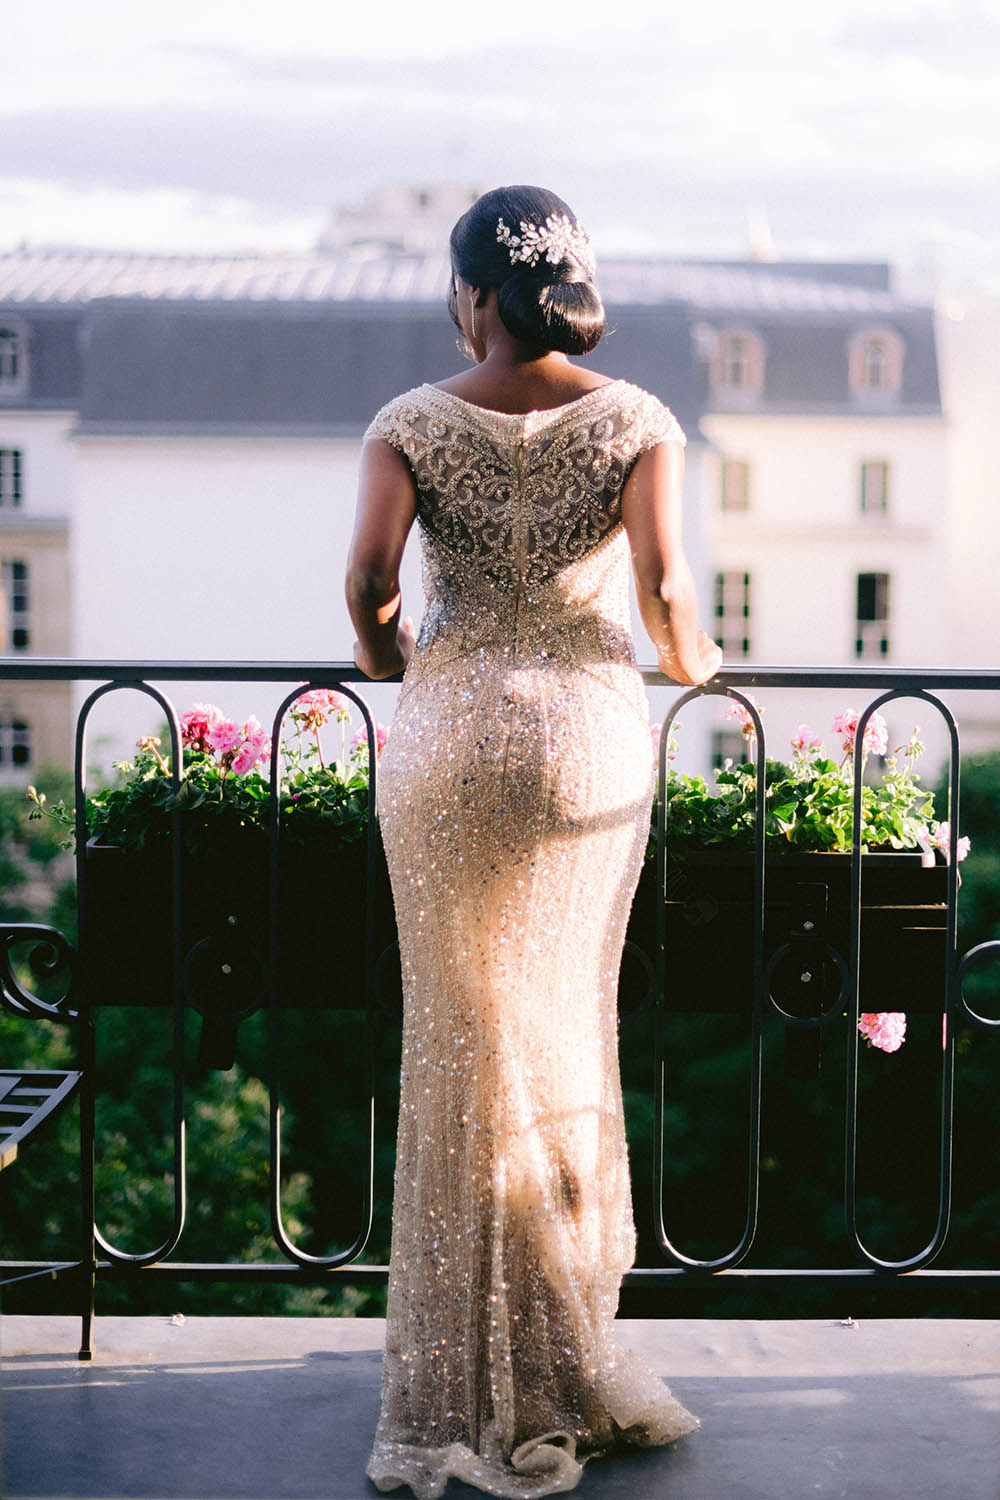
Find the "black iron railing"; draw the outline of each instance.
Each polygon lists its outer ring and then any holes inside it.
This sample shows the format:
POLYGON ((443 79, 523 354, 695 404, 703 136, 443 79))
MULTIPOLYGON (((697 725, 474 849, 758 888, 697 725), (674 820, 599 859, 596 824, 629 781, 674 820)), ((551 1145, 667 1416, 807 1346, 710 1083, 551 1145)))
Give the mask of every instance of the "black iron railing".
MULTIPOLYGON (((373 1214, 374 1109, 373 1048, 376 1031, 391 1004, 385 944, 386 897, 375 816, 377 755, 371 754, 368 837, 363 873, 363 959, 352 1003, 364 1014, 355 1068, 364 1077, 366 1158, 357 1228, 346 1248, 328 1256, 311 1255, 296 1244, 283 1222, 280 1080, 282 997, 277 965, 284 877, 278 792, 279 742, 285 712, 307 688, 336 688, 357 706, 372 746, 375 722, 360 689, 378 691, 352 667, 336 663, 97 662, 18 659, 0 662, 0 676, 8 681, 98 682, 77 717, 75 769, 78 927, 76 944, 52 929, 30 924, 10 924, 0 931, 0 1003, 27 1021, 40 1017, 74 1028, 80 1074, 80 1177, 83 1235, 78 1258, 66 1262, 2 1262, 0 1273, 6 1282, 47 1275, 77 1282, 84 1324, 81 1357, 89 1357, 95 1279, 139 1273, 173 1281, 382 1282, 387 1268, 363 1261, 373 1214), (226 953, 209 945, 244 939, 242 934, 192 936, 179 920, 185 877, 176 822, 168 869, 168 1003, 172 1010, 173 1209, 167 1233, 158 1245, 134 1254, 116 1247, 99 1228, 95 1196, 95 1035, 104 1005, 92 932, 86 814, 87 731, 91 710, 111 692, 136 689, 152 698, 167 722, 173 771, 182 764, 179 718, 167 695, 151 683, 290 683, 272 724, 271 791, 264 927, 259 986, 236 1007, 197 980, 198 958, 208 952, 217 973, 227 969, 226 953), (200 1011, 205 1029, 233 1029, 256 1009, 268 1016, 269 1162, 271 1230, 278 1259, 264 1263, 180 1261, 186 1216, 185 1131, 185 1011, 200 1011), (62 996, 44 1001, 35 995, 13 956, 28 944, 34 969, 60 970, 66 977, 62 996)), ((666 1000, 672 960, 669 904, 673 889, 664 828, 664 797, 659 800, 654 922, 641 962, 653 979, 653 1232, 662 1263, 637 1267, 627 1278, 626 1293, 645 1310, 667 1311, 682 1288, 708 1310, 718 1288, 755 1286, 763 1296, 776 1284, 815 1287, 840 1298, 847 1286, 877 1288, 909 1310, 960 1285, 980 1291, 991 1309, 1000 1286, 1000 1269, 929 1270, 947 1242, 952 1188, 955 1041, 958 1023, 988 1032, 1000 1024, 967 1004, 962 982, 974 967, 1000 954, 1000 941, 987 941, 960 955, 957 943, 960 749, 957 723, 939 693, 1000 691, 1000 673, 866 669, 729 668, 708 687, 678 694, 663 726, 668 731, 679 709, 697 696, 724 695, 743 703, 756 728, 758 809, 765 804, 766 731, 748 692, 759 689, 854 689, 870 695, 857 727, 858 744, 873 713, 897 697, 918 698, 942 717, 949 739, 951 858, 944 877, 943 954, 939 997, 932 1003, 943 1018, 937 1160, 936 1223, 925 1245, 898 1260, 879 1256, 864 1244, 857 1215, 858 1093, 858 1015, 861 1009, 863 881, 869 858, 861 851, 861 779, 854 788, 854 848, 850 857, 848 941, 837 946, 810 916, 777 948, 768 927, 766 899, 773 863, 765 848, 763 816, 756 819, 756 846, 748 865, 750 972, 745 1004, 749 1025, 744 1226, 729 1251, 703 1258, 686 1255, 671 1239, 664 1202, 665 1018, 685 1005, 666 1000), (765 1023, 777 1016, 787 1031, 812 1035, 841 1027, 847 1014, 844 1137, 845 1250, 855 1265, 848 1267, 747 1267, 757 1237, 761 1172, 762 1038, 765 1023), (798 963, 797 979, 805 983, 822 963, 836 976, 812 1010, 789 1005, 777 975, 798 963)), ((660 786, 667 774, 667 731, 661 737, 660 786)), ((650 687, 671 686, 656 672, 644 673, 650 687)))

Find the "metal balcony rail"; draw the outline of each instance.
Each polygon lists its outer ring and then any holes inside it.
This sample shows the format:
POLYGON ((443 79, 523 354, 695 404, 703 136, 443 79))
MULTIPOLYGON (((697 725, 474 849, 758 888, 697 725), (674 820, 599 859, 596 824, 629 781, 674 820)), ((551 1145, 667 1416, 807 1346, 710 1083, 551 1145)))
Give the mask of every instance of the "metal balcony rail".
MULTIPOLYGON (((296 1244, 283 1221, 280 1068, 281 999, 277 974, 283 883, 288 877, 279 812, 279 746, 285 714, 299 695, 313 688, 336 688, 356 706, 374 747, 374 719, 359 686, 378 691, 352 665, 341 663, 46 660, 0 659, 0 678, 10 682, 97 682, 77 716, 75 766, 78 933, 75 945, 54 928, 9 923, 0 930, 0 1004, 27 1021, 40 1017, 73 1028, 80 1079, 80 1183, 83 1229, 79 1257, 67 1263, 0 1262, 0 1276, 7 1282, 45 1275, 72 1279, 78 1287, 83 1327, 80 1358, 90 1358, 95 1279, 137 1273, 175 1281, 381 1282, 387 1267, 363 1261, 373 1216, 374 1118, 373 1043, 386 1014, 386 964, 392 953, 380 941, 379 904, 386 905, 376 818, 377 755, 371 754, 364 875, 363 971, 355 1004, 364 1014, 358 1066, 364 1074, 367 1157, 356 1232, 347 1247, 326 1257, 309 1254, 296 1244), (104 1004, 92 927, 86 812, 87 731, 92 710, 106 695, 126 689, 149 695, 167 722, 174 780, 182 763, 179 714, 158 684, 199 682, 290 684, 273 720, 262 984, 241 1007, 223 1004, 199 987, 196 970, 213 938, 185 936, 180 918, 186 877, 175 811, 167 881, 169 1002, 172 1012, 173 1213, 161 1243, 137 1254, 113 1245, 99 1227, 95 1197, 95 1032, 104 1004), (280 1258, 264 1263, 179 1261, 186 1216, 184 1014, 191 1007, 201 1012, 207 1046, 228 1051, 240 1020, 258 1009, 267 1012, 271 1233, 280 1258), (64 993, 54 1002, 33 994, 13 954, 31 947, 30 968, 65 974, 64 993)), ((646 952, 631 950, 652 983, 644 1001, 654 1009, 652 1226, 663 1263, 635 1268, 626 1279, 626 1297, 671 1292, 657 1306, 664 1311, 679 1290, 696 1291, 709 1308, 714 1291, 724 1287, 812 1286, 841 1297, 846 1287, 904 1288, 908 1309, 961 1284, 994 1299, 1000 1288, 1000 1269, 930 1270, 948 1238, 951 1199, 955 1040, 958 1023, 993 1032, 1000 1020, 977 1013, 963 995, 963 981, 973 968, 1000 955, 1000 941, 987 941, 960 955, 957 943, 960 744, 958 726, 940 693, 1000 691, 1000 672, 902 669, 889 667, 795 669, 730 666, 708 686, 680 693, 664 720, 659 765, 661 792, 667 775, 667 740, 678 711, 695 698, 720 694, 744 705, 756 731, 756 843, 740 877, 748 893, 750 974, 745 999, 720 1008, 746 1011, 749 1027, 744 1226, 735 1244, 723 1254, 704 1259, 685 1255, 669 1234, 665 1207, 666 1019, 685 1005, 669 999, 678 885, 666 848, 666 798, 659 796, 653 930, 646 952), (937 1220, 928 1242, 904 1258, 889 1260, 865 1247, 858 1225, 858 1017, 861 1011, 863 882, 871 859, 861 845, 862 776, 854 779, 853 850, 849 858, 847 942, 837 947, 815 920, 815 886, 806 881, 798 931, 768 954, 765 898, 776 864, 764 846, 766 730, 748 692, 765 689, 854 689, 869 697, 856 731, 859 745, 873 714, 896 698, 919 699, 942 718, 949 744, 951 857, 945 871, 940 999, 932 1002, 943 1018, 937 1162, 937 1220), (746 1267, 758 1233, 762 1152, 762 1034, 765 1021, 777 1016, 787 1032, 813 1036, 842 1024, 847 1015, 844 1141, 845 1246, 853 1266, 829 1268, 746 1267), (787 981, 805 983, 823 965, 836 979, 810 1008, 789 1005, 787 981)), ((676 687, 655 671, 645 671, 649 687, 676 687)))

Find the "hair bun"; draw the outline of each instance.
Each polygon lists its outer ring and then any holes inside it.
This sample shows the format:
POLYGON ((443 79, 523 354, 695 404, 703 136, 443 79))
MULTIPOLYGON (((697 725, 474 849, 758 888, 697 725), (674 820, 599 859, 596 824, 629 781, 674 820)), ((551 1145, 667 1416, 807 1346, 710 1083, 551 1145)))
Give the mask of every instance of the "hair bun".
POLYGON ((539 280, 538 267, 529 277, 511 274, 498 289, 498 310, 503 323, 515 337, 530 345, 574 355, 588 354, 599 341, 604 329, 604 309, 596 289, 587 276, 552 276, 562 268, 548 267, 545 279, 539 280))

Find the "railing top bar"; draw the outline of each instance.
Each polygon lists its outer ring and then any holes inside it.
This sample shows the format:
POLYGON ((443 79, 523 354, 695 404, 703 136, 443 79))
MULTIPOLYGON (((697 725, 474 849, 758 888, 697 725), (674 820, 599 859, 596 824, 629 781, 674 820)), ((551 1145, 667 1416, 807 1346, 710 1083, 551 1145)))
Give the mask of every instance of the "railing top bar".
MULTIPOLYGON (((78 658, 0 657, 0 680, 19 681, 222 681, 291 682, 335 678, 342 682, 363 683, 370 681, 351 663, 332 661, 227 661, 97 660, 78 658)), ((868 667, 727 666, 712 685, 745 689, 770 687, 823 688, 904 688, 946 690, 1000 690, 1000 670, 966 670, 937 667, 894 667, 888 664, 868 667)), ((648 686, 681 688, 653 667, 643 667, 642 676, 648 686)), ((397 682, 400 676, 385 680, 397 682)))
MULTIPOLYGON (((748 664, 744 666, 727 665, 713 681, 713 686, 732 687, 743 690, 770 687, 821 688, 855 687, 872 691, 903 688, 942 690, 1000 690, 1000 671, 988 669, 954 669, 942 667, 895 667, 887 664, 870 667, 850 666, 845 667, 757 666, 748 664)), ((643 680, 650 686, 675 686, 656 669, 642 668, 643 680)))
MULTIPOLYGON (((139 682, 210 681, 296 682, 330 677, 343 682, 366 683, 370 681, 353 663, 332 661, 316 662, 294 661, 106 660, 67 658, 15 658, 0 656, 0 680, 63 680, 139 682)), ((400 681, 402 676, 397 676, 389 681, 400 681)))

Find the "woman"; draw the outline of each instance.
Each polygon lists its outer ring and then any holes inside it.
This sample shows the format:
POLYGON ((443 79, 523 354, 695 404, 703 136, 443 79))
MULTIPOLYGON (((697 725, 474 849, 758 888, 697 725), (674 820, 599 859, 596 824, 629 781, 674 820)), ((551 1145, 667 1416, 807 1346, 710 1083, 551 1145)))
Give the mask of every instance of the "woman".
POLYGON ((617 1053, 616 983, 626 924, 647 838, 652 780, 648 710, 630 639, 627 576, 630 553, 642 616, 664 671, 680 683, 703 683, 719 669, 720 651, 697 627, 693 583, 681 546, 682 433, 670 413, 648 393, 568 362, 596 346, 604 327, 588 240, 563 201, 539 188, 506 187, 484 195, 453 229, 451 311, 476 361, 474 369, 398 397, 375 416, 363 448, 359 508, 346 581, 360 669, 375 679, 407 669, 380 773, 379 809, 396 905, 406 1002, 382 1412, 368 1473, 381 1491, 408 1484, 419 1500, 440 1496, 450 1475, 493 1494, 524 1500, 575 1487, 584 1460, 618 1443, 665 1444, 698 1425, 652 1373, 613 1342, 620 1279, 635 1254, 617 1053), (413 520, 420 520, 428 605, 417 644, 400 602, 398 567, 413 520))

